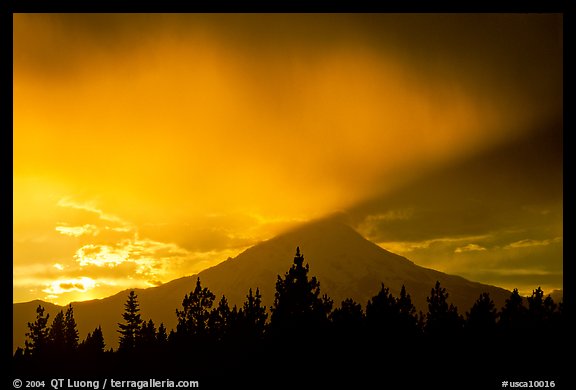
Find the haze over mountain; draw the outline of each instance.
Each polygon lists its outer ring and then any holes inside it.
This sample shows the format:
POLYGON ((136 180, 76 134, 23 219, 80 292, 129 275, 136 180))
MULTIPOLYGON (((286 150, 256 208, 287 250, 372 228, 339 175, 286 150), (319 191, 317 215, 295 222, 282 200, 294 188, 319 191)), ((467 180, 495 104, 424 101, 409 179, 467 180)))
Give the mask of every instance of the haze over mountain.
MULTIPOLYGON (((169 330, 176 325, 175 309, 180 308, 183 296, 194 289, 197 277, 199 276, 203 287, 208 287, 219 299, 223 293, 231 305, 241 306, 249 289, 259 288, 265 305, 269 307, 273 302, 277 275, 284 275, 292 263, 295 250, 299 246, 310 269, 309 276, 316 276, 320 282, 321 291, 334 300, 334 307, 338 307, 344 298, 352 298, 365 308, 366 302, 379 291, 382 282, 397 296, 403 283, 411 295, 416 308, 426 312, 426 298, 437 279, 448 290, 450 301, 458 307, 461 314, 468 310, 482 292, 489 292, 498 308, 511 293, 504 289, 475 282, 419 266, 404 257, 392 253, 367 240, 350 227, 334 219, 325 219, 309 223, 249 248, 235 258, 231 258, 196 275, 180 278, 158 287, 136 290, 140 303, 142 319, 152 318, 157 327, 162 321, 169 330)), ((125 291, 104 299, 72 303, 81 339, 90 331, 101 324, 107 346, 116 348, 118 337, 116 330, 129 292, 125 291)), ((13 323, 14 327, 13 348, 23 346, 28 322, 34 320, 37 304, 43 304, 52 319, 62 307, 37 300, 13 305, 13 323)))

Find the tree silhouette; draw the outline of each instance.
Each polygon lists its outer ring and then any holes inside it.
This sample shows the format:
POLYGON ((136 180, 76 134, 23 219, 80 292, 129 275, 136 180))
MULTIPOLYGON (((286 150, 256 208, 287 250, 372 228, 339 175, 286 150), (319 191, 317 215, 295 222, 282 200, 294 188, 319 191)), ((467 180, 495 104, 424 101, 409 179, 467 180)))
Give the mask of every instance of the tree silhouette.
POLYGON ((544 300, 543 304, 544 308, 543 310, 544 314, 545 327, 548 332, 553 329, 557 329, 561 330, 561 311, 562 303, 557 305, 549 294, 544 300))
POLYGON ((119 351, 130 351, 134 349, 136 344, 136 337, 142 323, 141 317, 139 313, 139 305, 136 293, 132 290, 129 294, 127 301, 124 306, 125 310, 122 316, 124 320, 124 323, 118 323, 119 330, 116 330, 120 333, 119 344, 119 351))
POLYGON ((557 311, 558 305, 557 306, 550 295, 548 295, 544 300, 543 304, 544 308, 544 313, 548 316, 549 316, 557 311))
POLYGON ((426 314, 421 311, 423 310, 419 310, 417 316, 416 315, 417 321, 417 326, 418 330, 422 332, 425 330, 426 324, 426 314))
POLYGON ((190 294, 186 294, 182 303, 182 310, 176 310, 177 319, 178 319, 176 334, 180 340, 186 340, 206 338, 208 331, 208 322, 210 317, 210 313, 215 297, 215 295, 206 287, 202 288, 199 277, 195 288, 190 294))
POLYGON ((399 329, 399 308, 396 299, 390 292, 389 288, 382 283, 380 291, 367 302, 366 309, 366 322, 368 329, 372 336, 380 338, 387 337, 391 334, 395 334, 399 329))
POLYGON ((518 289, 514 289, 510 296, 506 301, 500 313, 499 328, 507 334, 522 333, 526 329, 527 313, 527 309, 523 304, 523 300, 518 291, 518 289))
POLYGON ((438 280, 427 299, 429 309, 426 318, 425 330, 428 334, 442 336, 458 334, 462 328, 462 319, 459 315, 456 307, 452 304, 448 304, 447 299, 449 295, 445 288, 441 287, 440 283, 438 280))
MULTIPOLYGON (((544 293, 540 286, 537 289, 533 290, 532 295, 527 298, 528 304, 528 326, 534 329, 542 328, 549 319, 548 307, 544 306, 544 293)), ((551 306, 549 303, 547 306, 551 306)))
POLYGON ((147 322, 143 322, 141 326, 138 330, 136 334, 135 345, 137 349, 150 350, 156 346, 156 328, 152 319, 147 322))
POLYGON ((66 314, 62 311, 61 311, 55 316, 51 326, 50 326, 48 334, 48 342, 47 342, 50 353, 57 355, 69 354, 75 351, 78 346, 78 332, 76 328, 76 323, 74 319, 72 306, 67 307, 66 314))
POLYGON ((96 356, 103 353, 105 349, 105 344, 103 335, 102 330, 99 325, 92 333, 88 332, 86 339, 81 342, 78 348, 81 353, 85 355, 91 356, 96 356))
POLYGON ((213 340, 217 341, 222 342, 227 340, 229 336, 231 323, 231 311, 226 298, 223 294, 220 300, 218 306, 212 310, 209 316, 208 325, 210 336, 213 340))
POLYGON ((412 303, 410 295, 406 291, 405 286, 401 287, 400 297, 395 298, 388 288, 382 284, 379 293, 368 301, 366 308, 366 322, 368 330, 372 338, 382 340, 387 337, 389 342, 399 343, 405 341, 407 336, 412 336, 418 333, 418 321, 415 315, 416 309, 412 303), (390 335, 394 335, 393 339, 390 335))
POLYGON ((397 302, 399 319, 399 327, 401 332, 405 335, 413 335, 419 333, 419 329, 418 319, 416 316, 416 308, 412 302, 410 294, 408 294, 404 285, 402 285, 399 298, 397 298, 397 302))
POLYGON ((320 296, 320 284, 315 277, 308 279, 309 265, 303 266, 304 258, 298 246, 294 259, 294 263, 283 278, 277 277, 275 298, 272 308, 271 325, 271 331, 291 338, 296 338, 307 333, 316 333, 328 325, 328 316, 332 307, 332 301, 326 295, 320 296))
POLYGON ((167 339, 167 341, 169 346, 173 348, 173 347, 177 345, 179 340, 183 338, 183 336, 182 334, 178 335, 177 334, 172 328, 168 334, 167 339))
POLYGON ((527 319, 528 321, 527 326, 533 330, 545 331, 549 330, 553 323, 556 322, 557 311, 557 307, 550 295, 544 298, 544 291, 539 287, 533 291, 531 296, 527 298, 528 304, 527 319))
POLYGON ((496 323, 498 314, 493 301, 490 297, 489 293, 485 292, 479 295, 479 298, 473 305, 467 314, 466 329, 476 335, 482 334, 487 335, 493 334, 496 328, 496 323))
POLYGON ((167 344, 168 340, 167 330, 163 322, 162 324, 161 322, 156 335, 156 342, 158 346, 163 347, 167 344))
POLYGON ((25 343, 26 354, 37 356, 44 353, 48 343, 49 337, 49 330, 47 326, 49 315, 44 316, 45 310, 40 304, 36 310, 37 316, 35 322, 31 323, 27 323, 29 330, 26 334, 27 339, 25 343))
POLYGON ((215 295, 197 279, 195 289, 184 297, 181 310, 176 309, 177 327, 169 333, 162 322, 157 331, 153 320, 142 321, 137 295, 131 290, 124 305, 123 322, 118 324, 120 346, 114 354, 111 348, 106 354, 102 330, 99 326, 78 345, 78 333, 71 305, 56 315, 50 327, 43 306, 37 306, 35 322, 27 324, 25 349, 18 348, 14 355, 15 366, 25 373, 31 369, 42 368, 48 371, 61 367, 71 368, 165 369, 169 372, 179 372, 190 367, 213 378, 225 371, 231 379, 252 372, 255 361, 263 371, 281 374, 276 368, 296 363, 297 367, 289 366, 290 378, 305 379, 299 374, 308 373, 306 363, 327 364, 313 367, 319 373, 325 368, 353 374, 356 381, 362 373, 382 368, 388 373, 405 368, 408 360, 415 366, 421 362, 426 366, 421 377, 445 369, 447 360, 455 373, 464 368, 468 376, 487 362, 506 369, 517 367, 505 364, 508 357, 494 357, 495 347, 511 349, 522 355, 542 356, 550 352, 549 345, 561 344, 564 333, 563 303, 557 304, 538 287, 527 300, 525 306, 517 288, 512 292, 499 315, 488 292, 481 294, 467 313, 465 323, 454 305, 448 303, 448 293, 437 280, 427 299, 428 312, 418 314, 404 285, 396 298, 383 283, 379 292, 367 302, 365 315, 360 304, 349 298, 332 312, 332 301, 325 295, 321 296, 320 285, 315 277, 309 277, 309 268, 297 247, 294 262, 282 278, 278 275, 270 325, 259 289, 249 291, 241 308, 231 308, 225 296, 213 307, 215 295), (472 360, 461 359, 459 354, 462 330, 472 338, 464 340, 473 352, 472 360), (386 351, 377 362, 371 361, 374 352, 386 351), (354 356, 354 361, 343 360, 342 356, 354 356), (320 347, 308 344, 322 342, 320 347), (434 352, 431 360, 429 350, 434 352))
POLYGON ((59 311, 54 318, 51 326, 48 333, 48 342, 47 342, 50 353, 54 354, 59 355, 63 354, 65 350, 66 340, 66 331, 64 315, 63 311, 59 311))
POLYGON ((17 348, 14 354, 14 359, 16 362, 20 362, 27 357, 25 350, 21 347, 17 347, 17 348))
POLYGON ((336 337, 350 339, 352 339, 358 336, 363 326, 364 320, 364 314, 361 305, 350 298, 346 298, 341 304, 339 308, 334 309, 330 315, 330 319, 334 327, 336 333, 336 337))
POLYGON ((65 348, 67 352, 71 352, 75 351, 78 347, 79 333, 78 335, 77 325, 74 317, 73 308, 71 304, 70 304, 66 311, 64 323, 65 327, 65 348))
POLYGON ((266 307, 262 305, 262 297, 258 288, 257 288, 254 296, 251 287, 243 305, 243 306, 238 313, 238 325, 241 330, 241 336, 247 340, 258 340, 263 337, 268 316, 266 312, 266 307))

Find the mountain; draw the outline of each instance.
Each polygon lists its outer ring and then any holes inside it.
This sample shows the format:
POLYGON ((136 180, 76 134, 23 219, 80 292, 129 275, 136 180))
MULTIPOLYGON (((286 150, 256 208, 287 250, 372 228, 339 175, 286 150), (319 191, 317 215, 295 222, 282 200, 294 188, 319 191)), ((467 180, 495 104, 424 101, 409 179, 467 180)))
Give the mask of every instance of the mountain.
MULTIPOLYGON (((268 308, 273 302, 277 276, 285 273, 292 264, 295 251, 298 245, 311 269, 309 275, 318 277, 322 293, 326 293, 333 299, 335 308, 346 298, 352 298, 365 308, 366 302, 379 291, 382 282, 397 296, 403 283, 418 309, 427 312, 426 299, 437 280, 447 289, 450 301, 458 307, 461 314, 468 310, 482 292, 489 292, 497 307, 501 307, 511 292, 500 288, 470 281, 463 278, 419 266, 404 257, 392 253, 367 240, 349 226, 330 219, 325 219, 309 223, 251 247, 236 257, 227 260, 196 275, 177 279, 160 286, 146 289, 136 289, 143 319, 152 318, 157 327, 162 321, 169 330, 176 325, 175 309, 180 308, 183 296, 194 289, 197 277, 201 279, 202 287, 208 287, 216 296, 217 302, 223 293, 231 304, 241 306, 249 289, 259 287, 264 303, 268 308)), ((81 338, 101 324, 107 346, 116 348, 118 337, 116 331, 128 293, 124 291, 104 299, 72 303, 81 338)), ((27 322, 34 321, 36 307, 41 303, 52 318, 62 307, 39 301, 13 304, 14 348, 23 345, 27 322)))

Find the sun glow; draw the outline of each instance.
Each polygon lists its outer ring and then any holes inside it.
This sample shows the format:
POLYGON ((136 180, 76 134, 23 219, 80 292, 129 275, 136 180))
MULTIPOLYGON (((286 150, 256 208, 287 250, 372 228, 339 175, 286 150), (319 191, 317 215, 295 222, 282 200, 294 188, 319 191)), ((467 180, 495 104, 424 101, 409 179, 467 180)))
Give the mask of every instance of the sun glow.
POLYGON ((69 279, 61 279, 50 283, 48 287, 41 291, 50 294, 57 295, 68 292, 75 291, 84 293, 90 291, 98 285, 94 279, 87 277, 79 277, 81 278, 69 279))

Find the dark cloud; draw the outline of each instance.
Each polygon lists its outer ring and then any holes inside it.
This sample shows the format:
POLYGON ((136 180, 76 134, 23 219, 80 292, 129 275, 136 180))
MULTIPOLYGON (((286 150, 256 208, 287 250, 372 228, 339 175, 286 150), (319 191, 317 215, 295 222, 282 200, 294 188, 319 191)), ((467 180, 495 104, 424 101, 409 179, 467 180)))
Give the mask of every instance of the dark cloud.
POLYGON ((508 103, 516 105, 527 97, 531 100, 538 98, 540 106, 553 111, 561 107, 561 97, 557 94, 562 87, 562 15, 556 14, 347 14, 251 14, 245 15, 221 14, 24 14, 15 16, 14 57, 16 68, 25 67, 49 74, 73 70, 79 62, 90 61, 94 52, 118 59, 128 54, 134 49, 151 41, 200 39, 214 37, 258 60, 269 55, 280 55, 287 59, 333 51, 344 45, 364 45, 380 52, 404 59, 405 63, 424 84, 430 76, 472 82, 477 92, 484 90, 487 99, 494 98, 494 91, 520 99, 508 103))
POLYGON ((374 198, 351 209, 350 214, 375 241, 417 241, 451 236, 484 234, 488 232, 516 229, 537 230, 546 235, 561 235, 562 207, 563 198, 562 127, 556 126, 544 131, 536 132, 533 136, 515 141, 481 155, 471 156, 469 160, 438 171, 412 183, 393 193, 374 198), (410 210, 409 214, 402 218, 366 218, 370 216, 402 214, 403 210, 410 210))
POLYGON ((562 128, 558 124, 485 153, 469 157, 467 161, 445 168, 414 182, 393 193, 374 198, 351 209, 349 216, 360 230, 374 241, 393 251, 398 251, 418 264, 479 281, 508 288, 517 288, 526 293, 539 285, 556 288, 563 285, 563 197, 562 128), (464 250, 471 248, 486 250, 464 250))
POLYGON ((78 289, 79 290, 84 290, 84 285, 80 283, 60 283, 59 286, 61 289, 66 290, 78 289))

